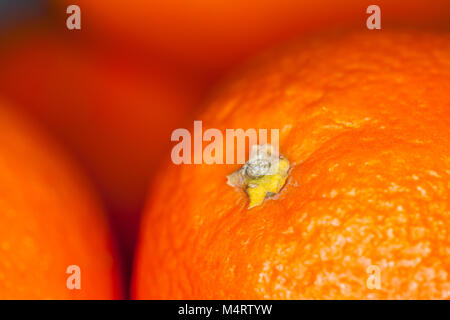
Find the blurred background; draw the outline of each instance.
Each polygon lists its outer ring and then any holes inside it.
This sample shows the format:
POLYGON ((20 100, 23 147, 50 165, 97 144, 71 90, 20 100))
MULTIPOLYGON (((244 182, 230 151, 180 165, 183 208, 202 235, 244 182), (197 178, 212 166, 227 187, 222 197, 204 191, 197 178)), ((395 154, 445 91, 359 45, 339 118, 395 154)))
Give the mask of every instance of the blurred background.
POLYGON ((169 156, 171 130, 189 125, 200 110, 212 87, 230 72, 255 54, 295 38, 344 29, 366 29, 366 8, 373 3, 381 7, 382 29, 409 27, 424 29, 430 28, 447 29, 450 24, 450 0, 375 1, 355 0, 338 1, 328 0, 243 0, 239 1, 207 0, 0 0, 0 95, 33 117, 49 130, 81 165, 97 187, 120 245, 125 279, 129 278, 134 248, 138 234, 139 216, 144 205, 148 187, 155 173, 169 156), (66 26, 66 8, 74 3, 81 8, 81 30, 68 30, 66 26))

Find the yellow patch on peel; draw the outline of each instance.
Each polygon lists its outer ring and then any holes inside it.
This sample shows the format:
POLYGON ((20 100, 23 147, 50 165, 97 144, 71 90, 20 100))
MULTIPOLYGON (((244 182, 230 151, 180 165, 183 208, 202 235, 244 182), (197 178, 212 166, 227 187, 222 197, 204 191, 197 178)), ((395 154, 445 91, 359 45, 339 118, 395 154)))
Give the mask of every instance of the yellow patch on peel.
POLYGON ((279 160, 278 167, 275 174, 271 175, 266 175, 260 178, 256 179, 249 179, 246 191, 249 197, 250 201, 248 208, 250 208, 261 205, 266 197, 269 195, 279 193, 282 188, 286 182, 288 176, 289 164, 288 160, 284 158, 279 160))

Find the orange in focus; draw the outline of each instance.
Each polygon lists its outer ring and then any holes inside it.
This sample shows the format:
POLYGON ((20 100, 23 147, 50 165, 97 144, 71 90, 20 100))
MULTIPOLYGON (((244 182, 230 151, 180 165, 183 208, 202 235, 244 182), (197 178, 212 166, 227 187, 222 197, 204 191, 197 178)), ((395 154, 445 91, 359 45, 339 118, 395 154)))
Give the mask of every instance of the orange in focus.
POLYGON ((450 36, 415 32, 369 32, 327 37, 297 44, 260 57, 218 90, 201 117, 205 128, 255 128, 280 129, 280 151, 293 165, 286 185, 275 198, 265 200, 262 205, 248 210, 248 198, 245 193, 229 186, 226 177, 240 165, 171 165, 156 179, 143 220, 135 263, 133 297, 141 299, 449 299, 450 281, 449 232, 450 200, 450 36), (375 291, 367 286, 369 266, 379 267, 381 274, 381 288, 375 291))

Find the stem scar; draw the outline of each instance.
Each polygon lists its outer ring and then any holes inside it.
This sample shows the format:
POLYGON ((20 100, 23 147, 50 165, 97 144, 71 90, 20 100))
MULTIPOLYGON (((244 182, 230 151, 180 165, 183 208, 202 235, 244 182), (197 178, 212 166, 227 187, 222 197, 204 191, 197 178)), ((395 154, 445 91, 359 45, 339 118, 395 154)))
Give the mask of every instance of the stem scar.
POLYGON ((283 156, 273 152, 273 147, 269 144, 257 145, 253 146, 249 160, 239 169, 227 176, 229 185, 241 188, 246 192, 249 198, 249 202, 248 209, 261 205, 265 199, 279 193, 285 184, 287 179, 290 166, 289 161, 283 156))

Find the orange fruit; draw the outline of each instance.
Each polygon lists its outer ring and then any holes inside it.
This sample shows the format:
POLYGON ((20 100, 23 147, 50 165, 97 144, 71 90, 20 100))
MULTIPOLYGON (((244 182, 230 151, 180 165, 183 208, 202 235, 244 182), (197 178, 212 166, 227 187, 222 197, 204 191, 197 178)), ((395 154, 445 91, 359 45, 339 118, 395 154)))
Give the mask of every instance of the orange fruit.
POLYGON ((7 108, 6 103, 2 101, 0 105, 0 127, 2 131, 0 138, 0 299, 116 299, 121 297, 121 286, 118 269, 118 263, 114 244, 101 206, 90 185, 78 169, 54 142, 26 119, 7 108), (67 284, 68 278, 76 273, 67 268, 74 265, 79 267, 81 289, 68 290, 67 284))
MULTIPOLYGON (((203 74, 215 75, 250 55, 277 42, 313 30, 335 29, 344 26, 366 27, 367 9, 374 1, 360 0, 348 0, 343 3, 331 0, 310 1, 300 0, 261 0, 256 2, 252 0, 231 1, 215 0, 196 0, 187 2, 183 0, 130 0, 125 4, 119 0, 95 0, 59 1, 55 0, 55 11, 63 27, 67 18, 66 9, 68 5, 78 4, 81 10, 82 24, 80 34, 91 38, 93 42, 111 45, 116 48, 120 47, 131 52, 154 52, 203 74)), ((417 26, 431 24, 446 24, 450 15, 450 5, 447 0, 436 0, 427 2, 420 0, 401 1, 397 0, 380 0, 375 3, 381 7, 382 25, 383 29, 392 25, 411 24, 417 26)))
POLYGON ((5 36, 0 53, 0 92, 47 126, 74 154, 94 180, 104 199, 111 214, 114 225, 118 230, 128 256, 132 254, 138 225, 139 213, 146 194, 148 181, 154 172, 163 151, 170 142, 170 132, 181 124, 197 103, 202 91, 200 81, 189 78, 168 67, 162 66, 150 57, 138 65, 121 53, 104 52, 90 48, 74 34, 55 33, 43 28, 30 29, 5 36))
MULTIPOLYGON (((280 193, 249 210, 246 193, 227 185, 227 176, 241 165, 170 165, 155 181, 143 219, 135 262, 133 296, 137 298, 174 299, 350 299, 407 299, 450 298, 450 225, 450 35, 413 32, 368 32, 327 36, 298 43, 260 57, 218 89, 202 115, 203 128, 234 129, 279 129, 280 152, 292 164, 286 183, 280 193)), ((236 152, 234 145, 225 145, 228 152, 236 152)))

